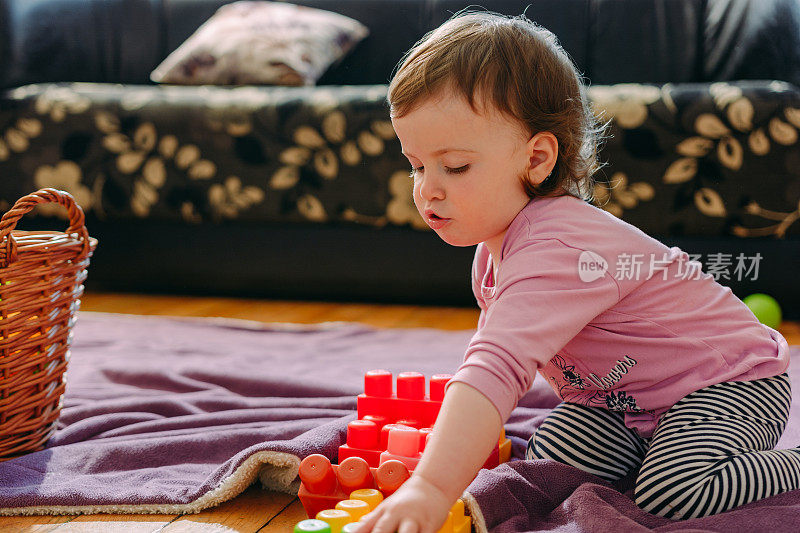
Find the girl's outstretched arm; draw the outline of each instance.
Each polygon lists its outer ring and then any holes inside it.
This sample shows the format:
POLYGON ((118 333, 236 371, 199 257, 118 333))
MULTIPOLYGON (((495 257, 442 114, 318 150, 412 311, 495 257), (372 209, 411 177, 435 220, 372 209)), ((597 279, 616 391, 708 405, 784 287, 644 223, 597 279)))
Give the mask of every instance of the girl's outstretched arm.
POLYGON ((497 443, 502 427, 502 420, 497 410, 487 397, 473 387, 460 382, 454 382, 449 386, 431 436, 420 461, 412 476, 395 493, 359 522, 358 533, 435 533, 444 522, 451 507, 470 483, 497 443))

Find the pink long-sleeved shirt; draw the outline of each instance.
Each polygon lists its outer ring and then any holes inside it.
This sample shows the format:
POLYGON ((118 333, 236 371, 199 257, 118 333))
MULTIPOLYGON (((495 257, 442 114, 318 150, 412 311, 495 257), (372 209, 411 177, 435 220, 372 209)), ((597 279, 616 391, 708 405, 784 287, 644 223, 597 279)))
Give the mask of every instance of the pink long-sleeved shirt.
POLYGON ((724 381, 748 381, 785 372, 789 363, 787 342, 777 331, 759 323, 749 309, 731 292, 676 246, 671 249, 624 221, 573 196, 534 199, 517 215, 505 234, 496 279, 490 253, 483 243, 477 247, 472 271, 473 289, 481 310, 478 329, 466 352, 464 361, 450 382, 464 381, 484 394, 495 406, 504 421, 531 385, 538 370, 564 401, 624 412, 625 424, 646 438, 651 436, 661 415, 680 399, 698 389, 724 381))

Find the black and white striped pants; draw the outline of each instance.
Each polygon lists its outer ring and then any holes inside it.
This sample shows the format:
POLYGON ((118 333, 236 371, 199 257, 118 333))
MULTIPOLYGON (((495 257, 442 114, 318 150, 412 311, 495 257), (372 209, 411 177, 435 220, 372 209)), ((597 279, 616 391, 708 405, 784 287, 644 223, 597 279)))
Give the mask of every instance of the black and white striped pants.
POLYGON ((800 449, 773 450, 787 423, 791 397, 791 387, 788 374, 746 382, 724 382, 695 391, 678 402, 663 415, 651 439, 646 440, 624 425, 622 413, 562 401, 548 416, 528 443, 527 459, 550 459, 576 467, 612 482, 622 478, 638 467, 634 496, 635 503, 647 512, 674 519, 701 517, 715 514, 782 492, 800 489, 800 449))

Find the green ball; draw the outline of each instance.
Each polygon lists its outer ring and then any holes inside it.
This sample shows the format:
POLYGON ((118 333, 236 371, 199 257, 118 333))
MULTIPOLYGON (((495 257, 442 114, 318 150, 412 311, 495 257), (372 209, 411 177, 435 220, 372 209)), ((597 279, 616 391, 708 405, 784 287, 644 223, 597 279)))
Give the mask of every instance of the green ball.
POLYGON ((304 520, 296 525, 294 529, 294 533, 330 533, 331 531, 330 525, 323 521, 315 519, 307 519, 309 520, 304 520))
POLYGON ((757 293, 746 297, 743 301, 761 323, 774 329, 778 328, 781 322, 782 316, 781 308, 776 300, 770 296, 765 294, 757 293))

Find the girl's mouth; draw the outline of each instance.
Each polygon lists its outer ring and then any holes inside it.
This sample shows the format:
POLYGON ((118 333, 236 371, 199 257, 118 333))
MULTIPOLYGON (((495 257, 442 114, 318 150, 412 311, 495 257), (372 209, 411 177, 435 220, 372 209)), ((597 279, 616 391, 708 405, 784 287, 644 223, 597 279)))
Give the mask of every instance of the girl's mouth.
POLYGON ((439 229, 446 225, 451 219, 438 216, 438 215, 432 212, 425 212, 425 219, 428 225, 434 230, 439 229))

